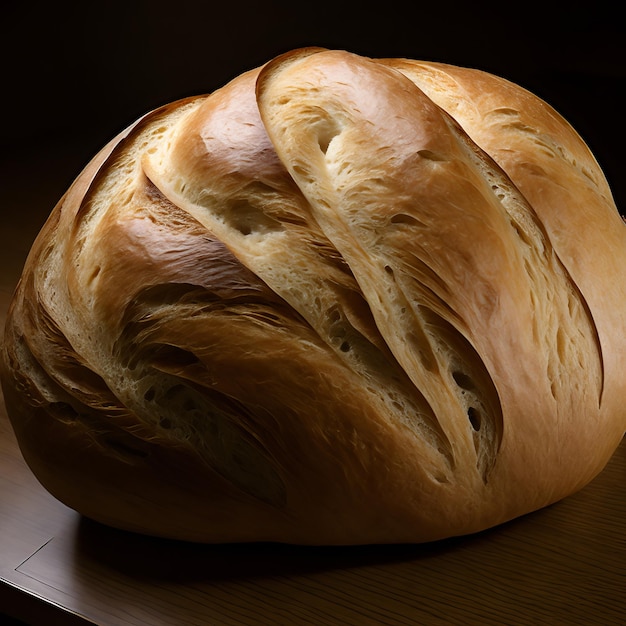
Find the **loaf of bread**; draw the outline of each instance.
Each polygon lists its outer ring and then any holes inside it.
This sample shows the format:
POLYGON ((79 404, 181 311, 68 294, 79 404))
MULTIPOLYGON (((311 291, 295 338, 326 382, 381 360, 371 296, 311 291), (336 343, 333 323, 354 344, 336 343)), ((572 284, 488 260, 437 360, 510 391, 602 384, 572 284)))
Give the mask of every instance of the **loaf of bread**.
POLYGON ((150 112, 107 145, 83 171, 52 212, 32 247, 7 317, 1 371, 6 407, 25 460, 47 491, 83 515, 113 527, 159 536, 209 543, 259 541, 330 545, 429 541, 480 531, 548 505, 582 488, 604 468, 626 431, 626 230, 599 164, 577 132, 543 100, 505 79, 478 70, 404 59, 371 59, 345 51, 309 48, 291 51, 245 73, 212 94, 184 99, 150 112))

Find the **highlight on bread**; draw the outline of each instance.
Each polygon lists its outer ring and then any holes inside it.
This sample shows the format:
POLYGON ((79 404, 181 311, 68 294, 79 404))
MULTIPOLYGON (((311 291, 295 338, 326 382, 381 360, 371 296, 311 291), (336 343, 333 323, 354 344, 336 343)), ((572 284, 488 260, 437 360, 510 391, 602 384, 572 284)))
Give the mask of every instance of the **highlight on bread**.
POLYGON ((2 355, 2 384, 7 410, 25 460, 46 490, 84 516, 114 527, 164 537, 209 543, 259 541, 330 545, 429 541, 478 532, 558 501, 587 485, 605 466, 626 431, 626 231, 601 168, 580 136, 552 107, 520 86, 484 71, 410 59, 371 59, 343 50, 308 48, 291 51, 239 76, 212 94, 183 99, 148 113, 101 150, 58 203, 34 243, 8 313, 2 355))

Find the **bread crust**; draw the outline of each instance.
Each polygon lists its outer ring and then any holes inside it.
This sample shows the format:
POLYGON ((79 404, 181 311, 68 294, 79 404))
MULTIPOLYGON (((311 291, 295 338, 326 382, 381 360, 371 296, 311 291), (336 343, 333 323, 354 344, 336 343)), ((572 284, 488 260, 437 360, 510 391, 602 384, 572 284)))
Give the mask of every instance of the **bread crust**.
POLYGON ((132 531, 200 542, 271 541, 306 544, 416 543, 475 532, 543 507, 580 489, 601 471, 624 435, 626 292, 626 231, 600 167, 581 138, 550 106, 517 85, 477 70, 406 59, 370 59, 344 51, 307 48, 286 53, 238 77, 214 93, 177 101, 147 114, 96 155, 55 208, 32 247, 7 317, 0 371, 6 406, 24 457, 45 488, 70 507, 95 520, 132 531))

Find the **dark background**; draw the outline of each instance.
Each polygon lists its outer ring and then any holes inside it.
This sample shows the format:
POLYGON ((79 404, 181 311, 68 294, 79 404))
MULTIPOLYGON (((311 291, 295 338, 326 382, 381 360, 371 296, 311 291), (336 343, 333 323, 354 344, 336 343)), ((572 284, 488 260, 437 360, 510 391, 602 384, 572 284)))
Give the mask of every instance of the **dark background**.
POLYGON ((626 53, 624 21, 617 2, 610 8, 594 2, 571 7, 570 3, 515 4, 464 2, 384 2, 371 6, 362 3, 278 2, 191 2, 187 0, 92 3, 9 2, 4 2, 1 39, 3 122, 0 128, 0 217, 18 214, 38 225, 90 157, 110 138, 148 110, 184 96, 211 92, 238 74, 292 48, 310 45, 345 49, 371 57, 405 57, 446 62, 483 69, 515 81, 545 99, 572 123, 594 152, 609 181, 620 213, 626 213, 624 137, 626 53))

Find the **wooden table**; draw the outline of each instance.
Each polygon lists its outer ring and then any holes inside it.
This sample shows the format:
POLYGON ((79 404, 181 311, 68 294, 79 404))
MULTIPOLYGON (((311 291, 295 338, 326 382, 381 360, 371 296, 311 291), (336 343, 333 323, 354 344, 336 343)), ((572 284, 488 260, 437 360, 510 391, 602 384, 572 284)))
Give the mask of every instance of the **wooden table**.
MULTIPOLYGON (((95 623, 101 625, 300 625, 381 625, 498 624, 599 625, 626 624, 626 439, 602 474, 582 491, 552 506, 478 535, 423 545, 320 548, 267 545, 202 546, 154 539, 117 531, 89 522, 51 497, 39 484, 23 461, 1 402, 0 405, 0 611, 35 625, 95 623)), ((66 181, 52 174, 47 181, 39 168, 37 186, 16 178, 4 198, 0 247, 0 325, 29 245, 66 181)), ((15 176, 28 170, 17 162, 15 176)))

